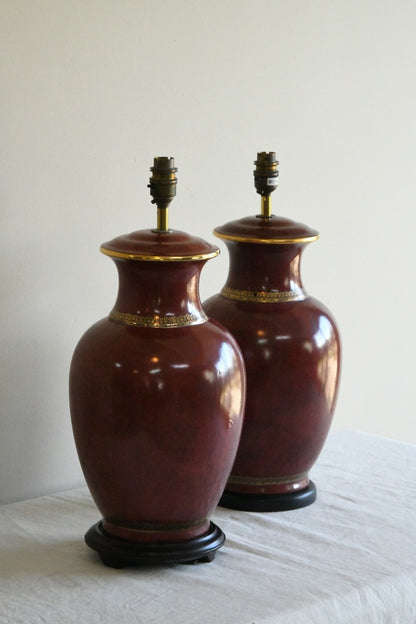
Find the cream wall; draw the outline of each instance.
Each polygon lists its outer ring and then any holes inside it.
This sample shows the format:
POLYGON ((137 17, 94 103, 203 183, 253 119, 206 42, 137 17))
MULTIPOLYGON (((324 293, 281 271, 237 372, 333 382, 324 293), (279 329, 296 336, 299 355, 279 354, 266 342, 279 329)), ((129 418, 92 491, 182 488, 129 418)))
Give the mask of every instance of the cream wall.
MULTIPOLYGON (((1 89, 1 256, 0 502, 4 502, 83 483, 71 433, 67 396, 67 379, 71 354, 79 337, 95 320, 107 314, 115 298, 116 276, 112 263, 97 251, 100 243, 119 234, 153 225, 155 217, 146 186, 153 155, 174 155, 179 169, 178 196, 171 210, 171 225, 210 239, 214 225, 259 211, 252 180, 253 160, 259 150, 276 150, 280 161, 280 188, 273 196, 274 211, 319 228, 322 238, 304 253, 304 286, 332 309, 341 328, 344 349, 342 386, 333 428, 357 428, 416 443, 414 408, 414 272, 416 123, 415 118, 416 3, 408 1, 342 0, 209 0, 0 0, 1 89)), ((204 268, 201 288, 204 299, 222 287, 227 269, 227 254, 221 242, 223 254, 204 268)))

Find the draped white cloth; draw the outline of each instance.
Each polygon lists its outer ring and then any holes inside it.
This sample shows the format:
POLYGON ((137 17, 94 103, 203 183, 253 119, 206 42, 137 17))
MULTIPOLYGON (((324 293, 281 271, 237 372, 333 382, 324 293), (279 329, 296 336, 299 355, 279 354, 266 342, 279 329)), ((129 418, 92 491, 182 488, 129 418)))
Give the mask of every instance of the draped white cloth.
POLYGON ((97 555, 83 544, 83 533, 100 518, 86 487, 0 507, 0 624, 199 624, 416 624, 416 446, 362 433, 346 431, 331 435, 311 475, 318 488, 318 501, 307 508, 288 512, 256 514, 218 508, 212 518, 227 534, 227 541, 212 563, 116 570, 103 566, 97 555))

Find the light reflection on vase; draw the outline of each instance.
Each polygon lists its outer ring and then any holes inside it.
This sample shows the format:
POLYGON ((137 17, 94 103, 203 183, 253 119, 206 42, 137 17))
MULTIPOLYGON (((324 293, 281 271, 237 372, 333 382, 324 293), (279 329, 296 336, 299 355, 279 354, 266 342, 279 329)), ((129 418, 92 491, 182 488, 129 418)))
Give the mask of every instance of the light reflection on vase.
MULTIPOLYGON (((327 308, 306 293, 302 283, 300 271, 301 256, 306 245, 318 237, 318 233, 307 226, 282 217, 262 213, 258 216, 245 217, 216 228, 214 233, 227 244, 230 260, 228 277, 221 292, 204 302, 204 308, 209 316, 224 324, 235 337, 243 352, 247 374, 247 398, 243 431, 236 459, 221 502, 222 506, 255 511, 271 511, 298 508, 314 503, 317 490, 308 475, 324 444, 335 408, 340 374, 340 341, 335 321, 327 308)), ((256 162, 255 179, 258 192, 271 193, 267 186, 271 175, 277 176, 275 153, 260 153, 256 162)))

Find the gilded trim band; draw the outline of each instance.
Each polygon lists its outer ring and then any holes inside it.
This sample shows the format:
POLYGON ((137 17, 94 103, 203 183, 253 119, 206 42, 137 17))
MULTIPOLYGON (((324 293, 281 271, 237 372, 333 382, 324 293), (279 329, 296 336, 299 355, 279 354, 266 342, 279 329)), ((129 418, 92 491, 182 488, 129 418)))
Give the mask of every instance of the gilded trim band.
POLYGON ((178 523, 152 523, 148 522, 132 523, 123 522, 113 518, 109 518, 105 521, 121 529, 127 529, 131 531, 154 533, 163 532, 171 532, 186 531, 190 529, 194 529, 204 525, 208 520, 205 518, 188 522, 178 523))
POLYGON ((228 480, 228 483, 233 485, 237 484, 242 485, 275 485, 292 483, 307 479, 308 479, 308 475, 307 471, 302 473, 299 473, 282 477, 247 477, 235 475, 231 475, 228 480))
POLYGON ((161 316, 157 315, 151 316, 147 316, 136 314, 120 312, 113 309, 108 317, 116 323, 129 326, 159 328, 174 328, 200 324, 207 320, 206 314, 195 315, 197 314, 186 314, 178 316, 161 316))
POLYGON ((240 301, 269 303, 286 302, 297 301, 305 299, 306 295, 305 291, 301 290, 297 291, 250 291, 234 289, 229 287, 224 287, 221 291, 221 295, 227 298, 240 301))
POLYGON ((223 234, 216 230, 214 230, 213 233, 216 237, 228 241, 226 240, 237 242, 251 243, 268 244, 281 244, 285 245, 300 243, 309 243, 315 241, 319 238, 319 234, 309 236, 288 238, 264 238, 248 237, 235 235, 223 234))
POLYGON ((167 256, 140 254, 133 254, 114 251, 101 246, 100 250, 103 254, 113 258, 132 260, 169 262, 192 261, 206 260, 215 257, 220 253, 219 249, 214 249, 213 251, 205 253, 193 255, 167 256))

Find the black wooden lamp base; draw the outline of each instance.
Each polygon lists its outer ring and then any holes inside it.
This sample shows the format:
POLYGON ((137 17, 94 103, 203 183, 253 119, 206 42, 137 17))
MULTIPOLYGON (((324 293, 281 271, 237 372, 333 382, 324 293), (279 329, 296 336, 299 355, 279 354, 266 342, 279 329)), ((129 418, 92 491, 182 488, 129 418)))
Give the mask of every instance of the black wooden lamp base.
POLYGON ((317 494, 315 484, 310 480, 308 486, 301 490, 294 492, 278 494, 254 494, 233 492, 225 490, 218 504, 222 507, 244 511, 267 512, 292 510, 305 507, 315 502, 317 494))
POLYGON ((208 562, 213 561, 216 551, 224 544, 225 536, 220 528, 211 522, 208 531, 201 536, 181 542, 159 542, 155 543, 145 542, 137 542, 119 538, 111 535, 103 530, 101 520, 88 530, 85 536, 85 543, 98 553, 104 565, 114 568, 121 568, 129 566, 208 562))

